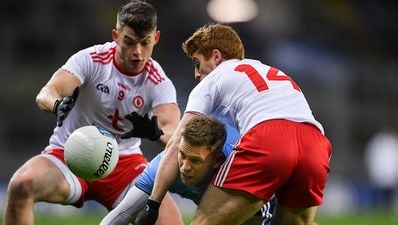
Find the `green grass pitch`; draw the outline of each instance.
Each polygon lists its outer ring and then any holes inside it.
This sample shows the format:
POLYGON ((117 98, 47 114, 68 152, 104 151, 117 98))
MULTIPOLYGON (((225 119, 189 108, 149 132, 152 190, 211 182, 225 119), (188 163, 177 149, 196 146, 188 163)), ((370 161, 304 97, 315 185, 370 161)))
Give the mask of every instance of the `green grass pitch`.
MULTIPOLYGON (((398 214, 387 213, 367 214, 356 214, 343 216, 333 217, 318 215, 316 220, 319 225, 393 225, 398 224, 398 214)), ((86 215, 88 216, 65 217, 52 217, 48 216, 44 217, 38 217, 34 220, 36 225, 73 225, 77 224, 92 225, 98 225, 102 217, 101 215, 86 215)), ((185 224, 189 224, 188 220, 185 224)), ((0 224, 2 224, 1 220, 0 224)))

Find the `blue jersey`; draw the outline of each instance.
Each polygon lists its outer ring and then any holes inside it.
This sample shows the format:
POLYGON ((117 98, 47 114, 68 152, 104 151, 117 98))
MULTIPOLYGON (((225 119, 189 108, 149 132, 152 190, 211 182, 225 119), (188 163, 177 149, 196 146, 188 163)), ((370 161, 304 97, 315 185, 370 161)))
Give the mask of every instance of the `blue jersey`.
MULTIPOLYGON (((190 199, 197 204, 198 204, 202 196, 210 181, 210 178, 194 186, 185 185, 181 180, 179 175, 169 189, 170 192, 179 194, 181 197, 190 199)), ((153 160, 151 160, 148 164, 146 168, 137 179, 135 185, 140 189, 150 195, 152 191, 155 179, 158 166, 163 155, 165 151, 161 151, 153 160)), ((225 157, 227 157, 231 154, 234 145, 240 136, 236 128, 228 125, 225 125, 227 136, 225 143, 224 143, 222 151, 225 157)))

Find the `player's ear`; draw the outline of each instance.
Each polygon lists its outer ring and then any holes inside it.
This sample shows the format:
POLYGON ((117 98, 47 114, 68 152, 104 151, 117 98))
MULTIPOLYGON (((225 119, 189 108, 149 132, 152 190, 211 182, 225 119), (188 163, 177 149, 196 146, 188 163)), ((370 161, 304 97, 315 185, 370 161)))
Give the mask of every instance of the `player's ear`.
POLYGON ((159 41, 160 37, 160 32, 158 29, 155 34, 154 40, 154 44, 155 44, 159 41))
POLYGON ((215 65, 218 66, 223 61, 222 54, 219 49, 213 49, 212 52, 212 57, 215 65))
POLYGON ((119 43, 118 36, 119 38, 118 31, 115 29, 113 29, 112 32, 112 37, 113 41, 114 41, 118 44, 119 43))

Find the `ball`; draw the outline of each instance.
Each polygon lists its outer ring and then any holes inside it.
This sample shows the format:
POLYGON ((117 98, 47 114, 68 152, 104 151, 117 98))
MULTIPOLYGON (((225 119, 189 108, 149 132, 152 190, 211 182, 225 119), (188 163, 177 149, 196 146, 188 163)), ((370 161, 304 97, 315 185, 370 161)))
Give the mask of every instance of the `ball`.
POLYGON ((98 126, 85 126, 75 130, 68 138, 64 146, 64 159, 69 169, 76 175, 86 180, 98 180, 103 178, 110 174, 115 168, 119 158, 119 151, 117 142, 114 136, 107 130, 98 126))

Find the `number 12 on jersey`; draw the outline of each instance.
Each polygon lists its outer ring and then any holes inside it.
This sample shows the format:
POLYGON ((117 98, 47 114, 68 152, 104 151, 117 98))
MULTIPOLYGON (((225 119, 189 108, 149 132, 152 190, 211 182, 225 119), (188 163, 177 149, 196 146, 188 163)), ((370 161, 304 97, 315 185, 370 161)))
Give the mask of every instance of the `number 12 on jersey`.
MULTIPOLYGON (((248 64, 241 64, 241 65, 236 66, 235 71, 241 72, 247 75, 258 91, 259 92, 264 91, 269 89, 267 83, 254 67, 248 64)), ((289 76, 285 75, 277 75, 279 71, 279 70, 273 67, 270 67, 270 68, 266 75, 267 79, 271 81, 289 81, 292 85, 294 89, 300 92, 302 91, 299 87, 289 76)))

